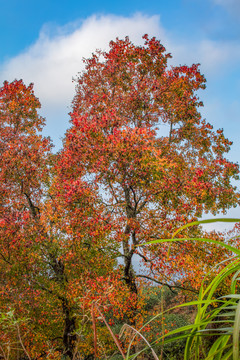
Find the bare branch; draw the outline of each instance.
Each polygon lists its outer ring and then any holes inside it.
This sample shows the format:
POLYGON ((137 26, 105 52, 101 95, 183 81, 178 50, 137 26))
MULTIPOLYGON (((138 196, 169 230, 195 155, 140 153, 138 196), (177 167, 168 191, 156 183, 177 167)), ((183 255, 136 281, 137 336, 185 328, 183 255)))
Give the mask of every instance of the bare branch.
POLYGON ((140 275, 136 275, 136 277, 140 277, 145 278, 151 281, 153 281, 163 286, 167 286, 173 293, 177 293, 173 290, 171 289, 175 288, 178 289, 192 292, 196 294, 197 294, 199 293, 195 290, 190 288, 186 288, 182 286, 178 285, 171 285, 167 283, 164 283, 148 276, 139 274, 140 275))

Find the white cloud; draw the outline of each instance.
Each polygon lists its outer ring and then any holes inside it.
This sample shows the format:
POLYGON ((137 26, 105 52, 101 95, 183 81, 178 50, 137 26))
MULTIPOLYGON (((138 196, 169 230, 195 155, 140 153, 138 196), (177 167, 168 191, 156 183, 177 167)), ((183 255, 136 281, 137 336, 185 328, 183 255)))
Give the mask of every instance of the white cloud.
POLYGON ((72 80, 83 67, 82 58, 91 56, 96 48, 107 49, 109 41, 117 37, 122 38, 128 35, 133 43, 142 43, 142 35, 147 33, 151 36, 156 36, 173 56, 172 64, 181 64, 202 63, 201 70, 207 77, 227 70, 229 65, 238 64, 240 57, 240 45, 236 43, 228 43, 212 41, 207 39, 191 42, 186 39, 181 39, 161 27, 159 16, 146 16, 142 14, 136 14, 130 17, 124 17, 111 15, 99 16, 92 16, 83 21, 69 24, 59 28, 53 28, 49 25, 44 26, 37 41, 33 45, 17 56, 0 65, 0 81, 18 79, 22 78, 26 84, 33 82, 35 91, 42 104, 42 112, 48 119, 46 132, 54 138, 54 142, 63 135, 67 127, 67 115, 74 93, 74 86, 72 80))
POLYGON ((201 63, 201 70, 207 77, 212 76, 221 76, 228 72, 230 68, 235 66, 239 66, 240 58, 240 43, 236 41, 217 41, 209 39, 199 39, 199 41, 191 42, 186 41, 186 39, 181 42, 183 43, 177 41, 177 39, 169 39, 168 37, 166 44, 168 51, 172 52, 173 58, 171 61, 174 65, 183 64, 191 65, 193 63, 201 63))
POLYGON ((117 37, 124 38, 128 35, 134 43, 142 43, 142 37, 146 32, 151 36, 164 37, 164 30, 160 27, 159 16, 145 16, 141 14, 136 14, 131 17, 124 17, 111 15, 103 16, 92 16, 83 21, 70 24, 60 28, 53 29, 52 25, 44 25, 38 39, 33 45, 17 56, 0 66, 0 81, 8 80, 9 81, 22 78, 26 84, 33 82, 35 92, 42 104, 42 114, 47 117, 47 129, 55 141, 61 136, 63 136, 67 126, 67 115, 74 93, 74 85, 71 80, 83 69, 82 57, 89 57, 97 49, 107 49, 109 42, 117 37))
POLYGON ((92 16, 81 23, 78 28, 69 33, 69 28, 57 29, 57 35, 51 37, 48 33, 48 26, 43 27, 39 37, 35 44, 21 54, 2 65, 0 73, 0 81, 6 79, 10 81, 16 78, 22 78, 27 83, 34 82, 35 90, 44 106, 53 107, 63 103, 65 104, 71 101, 74 87, 72 83, 72 78, 83 68, 82 61, 82 57, 89 57, 97 48, 106 49, 110 40, 114 40, 117 36, 123 38, 128 35, 134 42, 139 43, 143 34, 147 32, 152 35, 161 33, 161 29, 159 25, 159 16, 154 16, 150 17, 138 14, 131 17, 103 16, 92 16))

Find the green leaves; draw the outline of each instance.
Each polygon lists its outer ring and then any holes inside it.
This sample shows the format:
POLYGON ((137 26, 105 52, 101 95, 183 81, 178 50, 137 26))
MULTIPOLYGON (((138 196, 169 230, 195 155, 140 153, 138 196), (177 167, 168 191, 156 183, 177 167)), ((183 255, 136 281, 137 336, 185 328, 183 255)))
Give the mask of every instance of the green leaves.
MULTIPOLYGON (((0 246, 0 272, 3 276, 0 308, 5 309, 10 303, 23 318, 29 311, 32 322, 25 343, 33 358, 37 358, 43 353, 48 355, 46 347, 59 349, 52 357, 58 360, 63 353, 72 358, 82 349, 90 354, 92 350, 92 338, 89 329, 79 343, 75 329, 84 328, 93 302, 106 303, 118 319, 126 315, 131 323, 137 322, 142 310, 138 297, 138 277, 133 268, 133 257, 137 252, 143 261, 148 279, 150 274, 160 283, 178 278, 187 283, 188 288, 197 289, 204 273, 218 257, 224 261, 229 254, 240 255, 240 251, 217 235, 209 239, 197 228, 182 224, 201 217, 204 212, 217 213, 239 203, 240 196, 230 181, 238 176, 238 165, 230 162, 224 157, 231 144, 221 130, 214 132, 212 126, 202 119, 198 109, 202 105, 197 96, 197 90, 205 88, 205 77, 200 73, 199 65, 169 67, 167 62, 170 57, 159 40, 144 35, 144 46, 136 46, 128 39, 112 41, 108 52, 98 51, 85 61, 85 69, 78 77, 72 106, 71 127, 66 133, 62 149, 54 158, 51 154, 51 141, 40 134, 45 121, 38 113, 41 104, 34 94, 32 84, 26 86, 21 79, 5 83, 0 89, 0 246), (167 255, 168 243, 178 243, 167 255), (121 255, 125 262, 120 267, 116 260, 121 255), (166 126, 169 134, 161 133, 162 125, 166 126), (194 244, 189 243, 189 234, 195 240, 194 244), (172 230, 179 227, 170 240, 172 230)), ((191 329, 191 340, 188 345, 190 351, 208 325, 208 316, 213 322, 220 313, 217 309, 209 313, 209 306, 217 302, 222 312, 225 300, 212 299, 222 281, 233 275, 231 291, 235 295, 239 276, 238 257, 229 262, 221 262, 218 276, 213 272, 209 275, 210 283, 200 289, 197 320, 193 327, 183 327, 181 335, 175 331, 169 332, 180 339, 191 329)), ((211 353, 220 352, 224 342, 220 340, 211 353)), ((196 221, 191 226, 212 222, 212 220, 196 221)), ((233 306, 237 300, 232 297, 226 304, 233 306)), ((167 341, 173 341, 168 337, 162 337, 167 341)), ((108 340, 101 328, 104 339, 108 340)))
MULTIPOLYGON (((205 238, 174 238, 172 239, 159 239, 148 242, 148 244, 155 244, 165 242, 186 241, 184 240, 192 241, 213 243, 223 247, 237 255, 233 257, 216 264, 210 272, 206 274, 201 286, 198 299, 195 303, 197 306, 197 313, 194 324, 186 327, 182 327, 166 335, 164 342, 169 336, 185 332, 184 336, 187 340, 185 349, 184 360, 189 360, 193 358, 196 360, 203 359, 203 352, 205 360, 215 360, 228 359, 239 360, 239 343, 240 321, 240 300, 239 287, 236 285, 239 279, 240 267, 240 250, 223 242, 205 238), (213 335, 217 336, 209 351, 204 354, 204 337, 213 335), (226 283, 231 293, 216 298, 217 291, 226 283), (215 271, 219 268, 218 274, 209 282, 208 280, 211 272, 215 271), (229 285, 229 278, 232 279, 229 285)), ((227 219, 218 218, 208 220, 196 221, 183 226, 173 233, 173 238, 183 230, 189 227, 201 224, 220 222, 240 222, 239 218, 235 219, 231 218, 227 219)), ((168 340, 173 342, 179 338, 178 335, 168 340)), ((178 306, 189 306, 194 304, 191 302, 178 306)))

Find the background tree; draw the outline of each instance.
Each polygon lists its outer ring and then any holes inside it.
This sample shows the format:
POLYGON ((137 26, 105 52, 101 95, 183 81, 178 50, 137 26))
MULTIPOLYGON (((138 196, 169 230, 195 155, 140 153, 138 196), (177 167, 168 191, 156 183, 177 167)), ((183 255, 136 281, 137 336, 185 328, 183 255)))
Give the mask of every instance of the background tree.
MULTIPOLYGON (((21 80, 10 83, 6 82, 0 90, 0 216, 0 270, 1 276, 0 313, 5 314, 14 309, 14 317, 19 320, 19 327, 25 349, 32 358, 46 357, 51 351, 57 360, 63 354, 71 359, 76 351, 88 354, 92 351, 92 335, 87 346, 86 338, 92 332, 89 319, 92 302, 101 300, 106 306, 114 301, 115 286, 111 290, 109 283, 119 283, 117 274, 113 273, 114 260, 107 249, 109 228, 101 218, 101 206, 97 203, 92 189, 83 182, 74 183, 74 191, 58 181, 57 172, 54 167, 54 157, 51 153, 51 141, 40 134, 45 120, 38 115, 40 104, 34 94, 32 84, 26 87, 21 80), (88 328, 88 332, 81 334, 80 328, 88 328), (72 204, 77 197, 78 202, 73 208, 72 204), (80 330, 80 337, 76 335, 80 330)), ((0 346, 20 342, 15 327, 7 330, 0 325, 0 346)), ((11 360, 17 358, 17 350, 11 354, 11 360)), ((116 308, 121 309, 122 304, 117 305, 115 300, 116 308)))
MULTIPOLYGON (((38 115, 37 110, 40 106, 38 99, 34 96, 32 84, 27 87, 19 80, 12 83, 5 82, 0 91, 0 166, 1 170, 0 177, 0 219, 1 227, 0 245, 1 289, 1 312, 6 312, 10 307, 16 310, 19 317, 28 317, 30 311, 33 319, 41 320, 45 326, 48 320, 44 313, 36 304, 39 300, 46 301, 45 311, 50 303, 46 298, 41 299, 42 295, 33 278, 34 274, 39 275, 40 267, 38 249, 43 237, 43 229, 40 224, 41 209, 49 176, 49 158, 51 147, 50 141, 39 134, 44 123, 43 119, 38 115)), ((33 333, 27 338, 31 345, 33 333)))
POLYGON ((146 248, 137 246, 156 237, 165 238, 171 236, 172 229, 187 221, 191 221, 207 212, 214 214, 239 204, 239 194, 231 183, 232 179, 238 179, 238 165, 230 162, 223 155, 229 151, 231 142, 223 136, 223 130, 213 131, 213 127, 202 118, 198 110, 202 103, 196 95, 197 90, 205 88, 205 77, 200 73, 198 65, 173 67, 167 67, 167 61, 171 57, 156 38, 149 39, 145 34, 145 46, 135 46, 129 39, 112 41, 109 52, 98 51, 89 59, 85 59, 85 70, 78 75, 71 117, 71 128, 67 131, 61 156, 62 177, 70 184, 83 179, 97 191, 99 202, 103 205, 111 223, 113 244, 118 243, 124 262, 122 270, 124 280, 132 293, 138 293, 136 278, 143 277, 173 286, 181 279, 182 283, 193 270, 192 266, 206 261, 206 255, 210 263, 214 255, 203 247, 201 251, 191 244, 176 246, 168 260, 166 256, 168 248, 166 246, 146 248), (132 265, 134 254, 138 254, 148 268, 148 273, 137 274, 132 265))

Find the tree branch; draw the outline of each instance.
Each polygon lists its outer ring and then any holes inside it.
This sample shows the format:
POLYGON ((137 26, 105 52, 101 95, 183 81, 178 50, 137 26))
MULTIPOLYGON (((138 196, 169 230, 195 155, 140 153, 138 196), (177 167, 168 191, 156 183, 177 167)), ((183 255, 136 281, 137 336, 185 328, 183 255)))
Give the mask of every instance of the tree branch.
POLYGON ((138 274, 137 276, 136 274, 136 277, 140 277, 145 278, 151 281, 153 281, 163 286, 167 286, 170 290, 171 291, 174 293, 176 293, 172 288, 180 289, 181 290, 190 291, 196 294, 198 294, 198 292, 196 290, 188 288, 185 288, 179 285, 171 285, 167 283, 164 283, 160 281, 145 275, 138 274))

